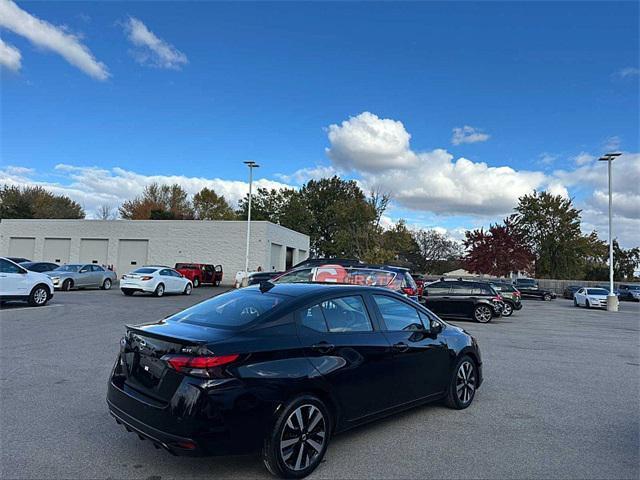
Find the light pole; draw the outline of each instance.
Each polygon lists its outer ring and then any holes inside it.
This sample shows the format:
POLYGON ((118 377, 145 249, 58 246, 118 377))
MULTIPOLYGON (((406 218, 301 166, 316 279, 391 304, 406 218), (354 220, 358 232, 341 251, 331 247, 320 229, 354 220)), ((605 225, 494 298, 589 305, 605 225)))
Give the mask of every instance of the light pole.
POLYGON ((252 194, 253 168, 258 168, 259 166, 256 162, 252 161, 243 161, 249 168, 249 191, 248 208, 247 231, 246 245, 245 264, 245 279, 248 279, 249 258, 250 239, 251 229, 251 218, 252 194))
POLYGON ((608 162, 608 203, 609 225, 608 231, 609 251, 609 288, 610 290, 607 299, 607 311, 618 312, 618 298, 614 292, 614 269, 613 246, 612 221, 612 163, 615 158, 621 155, 621 153, 615 153, 608 153, 599 158, 599 161, 604 161, 608 162))

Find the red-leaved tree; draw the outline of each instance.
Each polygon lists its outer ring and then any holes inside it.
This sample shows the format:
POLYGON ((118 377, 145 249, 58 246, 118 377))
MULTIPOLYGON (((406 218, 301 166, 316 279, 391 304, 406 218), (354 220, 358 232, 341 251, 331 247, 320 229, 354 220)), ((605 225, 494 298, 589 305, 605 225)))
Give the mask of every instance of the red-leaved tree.
POLYGON ((481 229, 466 232, 464 242, 467 252, 465 259, 465 268, 471 272, 501 277, 508 276, 511 272, 522 271, 531 271, 534 258, 533 254, 518 230, 509 219, 505 219, 503 224, 490 225, 488 230, 481 229))

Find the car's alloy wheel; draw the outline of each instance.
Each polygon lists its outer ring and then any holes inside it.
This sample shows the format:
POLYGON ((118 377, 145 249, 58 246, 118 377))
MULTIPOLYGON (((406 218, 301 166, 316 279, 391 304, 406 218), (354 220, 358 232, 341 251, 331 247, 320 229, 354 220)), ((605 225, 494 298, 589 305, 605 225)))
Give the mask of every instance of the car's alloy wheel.
POLYGON ((280 438, 280 454, 283 462, 294 471, 304 470, 317 460, 323 449, 326 438, 326 421, 321 411, 313 405, 304 404, 291 413, 286 422, 280 438))
POLYGON ((191 295, 192 291, 192 285, 189 283, 188 283, 185 288, 184 293, 186 295, 191 295))
POLYGON ((475 394, 476 386, 476 379, 475 368, 473 364, 470 360, 465 360, 460 365, 457 371, 456 378, 456 394, 458 399, 462 405, 467 405, 471 403, 475 394))
POLYGON ((112 281, 108 278, 104 280, 102 287, 102 289, 107 290, 109 290, 110 289, 112 285, 112 281))
POLYGON ((302 396, 293 399, 281 408, 272 430, 265 439, 262 455, 265 466, 272 474, 285 478, 302 478, 310 474, 319 464, 324 456, 331 436, 332 424, 330 412, 321 400, 313 396, 302 396))
POLYGON ((61 289, 64 291, 69 291, 72 285, 72 281, 68 279, 62 283, 62 285, 61 289))
POLYGON ((200 284, 200 282, 198 278, 196 278, 198 277, 194 278, 193 282, 193 286, 194 288, 198 288, 200 284))
POLYGON ((46 288, 42 286, 38 286, 31 292, 29 303, 34 306, 42 306, 47 303, 49 294, 46 288))
POLYGON ((511 315, 513 312, 513 308, 509 302, 505 302, 504 305, 502 312, 502 316, 507 317, 511 316, 511 315))
POLYGON ((545 294, 544 297, 544 301, 550 301, 552 300, 552 296, 549 294, 545 294))
POLYGON ((488 306, 484 305, 477 305, 474 311, 474 319, 480 323, 487 323, 491 321, 492 317, 492 311, 488 306))
POLYGON ((158 297, 162 297, 164 294, 165 288, 164 290, 164 285, 161 283, 160 285, 159 283, 155 290, 154 294, 158 297))

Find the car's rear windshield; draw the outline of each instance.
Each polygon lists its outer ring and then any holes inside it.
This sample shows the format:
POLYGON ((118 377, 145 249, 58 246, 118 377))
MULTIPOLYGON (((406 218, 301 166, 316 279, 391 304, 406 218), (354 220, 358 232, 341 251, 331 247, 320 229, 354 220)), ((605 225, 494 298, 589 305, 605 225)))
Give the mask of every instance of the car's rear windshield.
POLYGON ((175 265, 175 269, 197 269, 196 265, 192 264, 188 264, 178 263, 175 265))
POLYGON ((590 295, 607 295, 609 294, 608 290, 607 290, 600 288, 591 288, 587 290, 587 293, 590 295))
POLYGON ((132 273, 139 274, 150 274, 155 272, 158 270, 155 268, 148 268, 144 267, 146 268, 140 268, 133 271, 132 273))
POLYGON ((252 323, 284 302, 286 297, 269 293, 262 293, 258 290, 243 289, 219 295, 211 299, 193 306, 168 318, 167 320, 182 323, 186 323, 230 330, 238 329, 252 323))
POLYGON ((83 265, 62 265, 55 270, 59 271, 78 272, 82 266, 83 265))

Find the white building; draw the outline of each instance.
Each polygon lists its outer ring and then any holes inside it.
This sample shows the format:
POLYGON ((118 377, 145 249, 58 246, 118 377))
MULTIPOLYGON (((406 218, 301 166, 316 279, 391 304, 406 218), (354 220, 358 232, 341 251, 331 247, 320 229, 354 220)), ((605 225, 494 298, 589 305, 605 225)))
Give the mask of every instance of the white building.
MULTIPOLYGON (((245 221, 155 220, 118 220, 6 219, 0 221, 0 256, 24 257, 36 261, 49 261, 61 264, 77 262, 112 265, 119 276, 142 265, 152 264, 173 266, 176 262, 189 262, 222 264, 225 273, 223 283, 229 284, 233 282, 236 272, 244 270, 245 260, 247 225, 245 221)), ((309 236, 266 221, 252 221, 249 260, 249 270, 255 270, 260 266, 264 270, 283 270, 307 258, 309 250, 309 236)))

